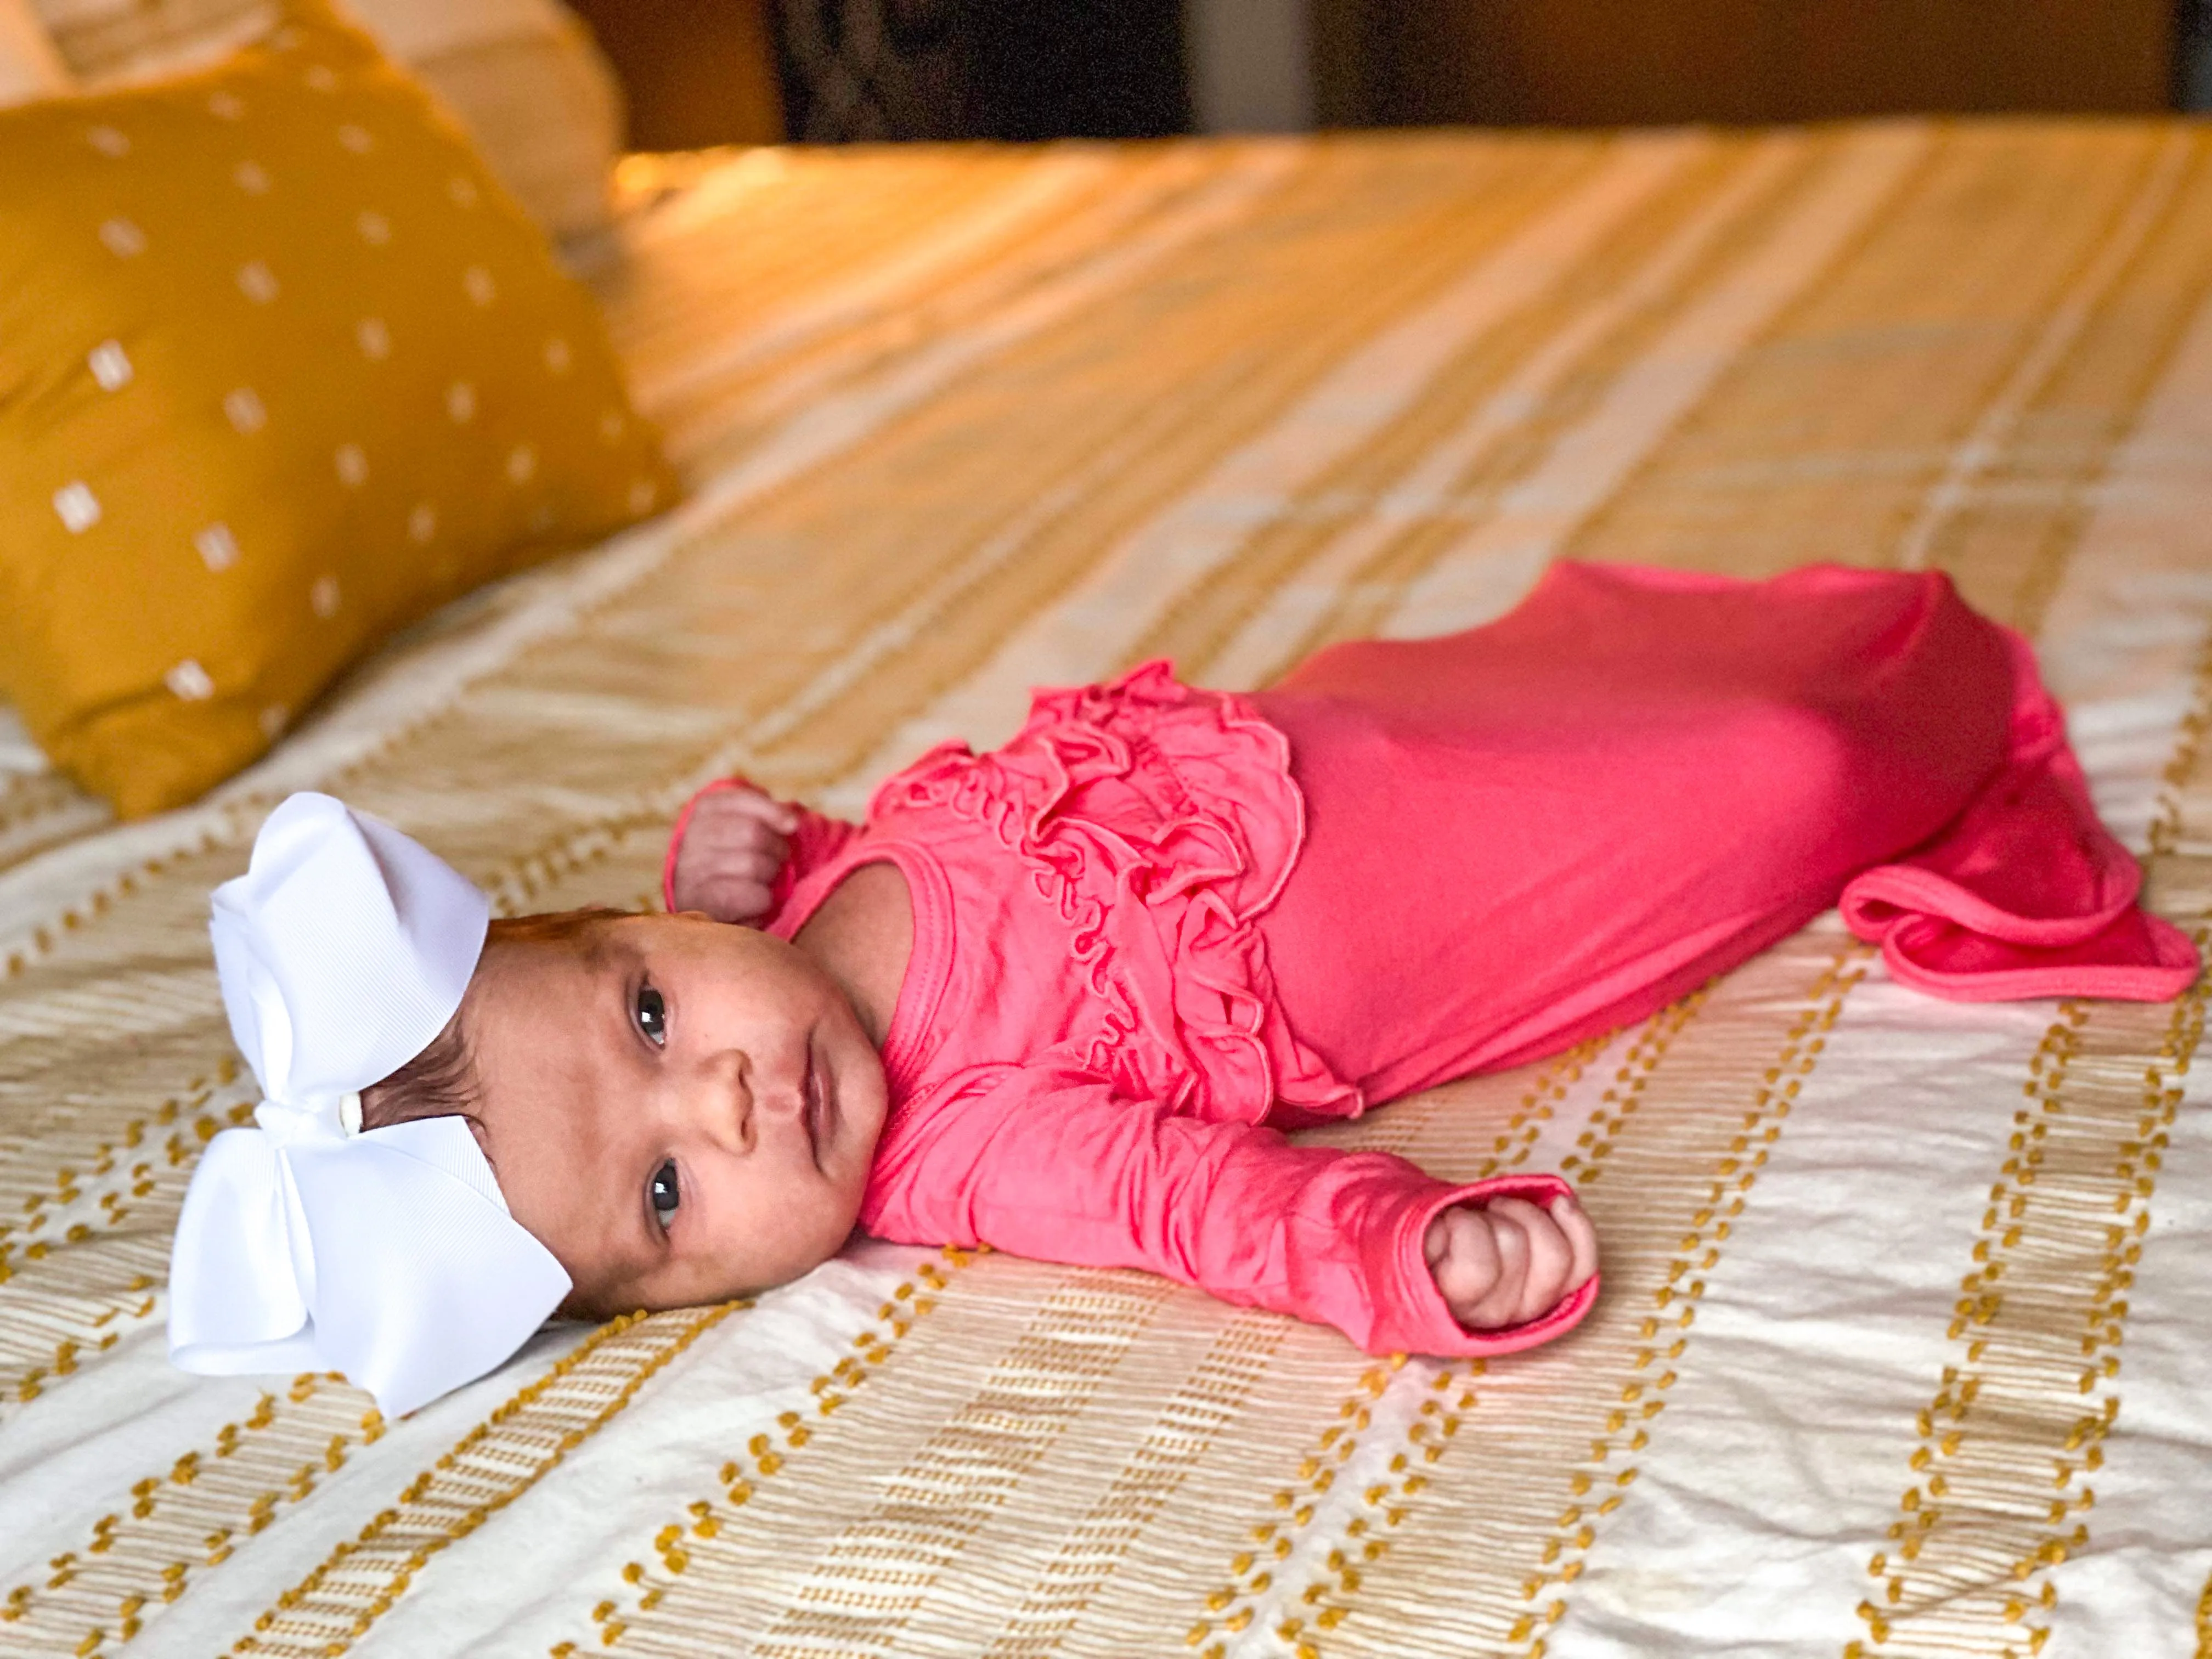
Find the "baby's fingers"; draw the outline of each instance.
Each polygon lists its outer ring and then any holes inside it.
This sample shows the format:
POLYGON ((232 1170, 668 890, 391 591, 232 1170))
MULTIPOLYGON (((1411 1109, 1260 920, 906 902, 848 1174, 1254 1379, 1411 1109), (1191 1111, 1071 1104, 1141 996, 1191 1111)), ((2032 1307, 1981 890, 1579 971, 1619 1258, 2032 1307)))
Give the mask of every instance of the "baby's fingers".
POLYGON ((787 859, 787 848, 781 839, 762 829, 752 834, 715 842, 701 848, 695 866, 705 878, 735 875, 771 883, 787 859))
POLYGON ((716 921, 734 923, 749 923, 766 915, 773 904, 773 890, 767 882, 744 878, 718 875, 701 884, 691 907, 701 910, 716 921))
POLYGON ((1522 1233, 1526 1241, 1526 1266, 1510 1318, 1516 1323, 1538 1317, 1556 1304, 1563 1294, 1571 1266, 1571 1252, 1565 1235, 1547 1213, 1525 1200, 1506 1198, 1489 1206, 1522 1233))
POLYGON ((1518 1311, 1530 1263, 1530 1247, 1528 1231, 1510 1212, 1510 1200, 1495 1201, 1471 1212, 1473 1217, 1488 1235, 1496 1266, 1485 1294, 1462 1316, 1465 1323, 1476 1329, 1496 1328, 1518 1322, 1521 1316, 1518 1311))
POLYGON ((1568 1294, 1578 1290, 1596 1273, 1598 1264, 1598 1241, 1594 1224, 1576 1198, 1566 1196, 1555 1200, 1548 1208, 1552 1218, 1563 1232, 1570 1249, 1571 1263, 1565 1290, 1568 1294))
POLYGON ((680 855, 713 857, 732 848, 765 848, 781 858, 787 852, 788 844, 784 836, 769 820, 749 814, 722 814, 695 823, 688 828, 680 855))
POLYGON ((787 835, 797 827, 798 817, 794 808, 749 785, 740 784, 702 796, 693 808, 693 825, 742 819, 759 822, 787 835))

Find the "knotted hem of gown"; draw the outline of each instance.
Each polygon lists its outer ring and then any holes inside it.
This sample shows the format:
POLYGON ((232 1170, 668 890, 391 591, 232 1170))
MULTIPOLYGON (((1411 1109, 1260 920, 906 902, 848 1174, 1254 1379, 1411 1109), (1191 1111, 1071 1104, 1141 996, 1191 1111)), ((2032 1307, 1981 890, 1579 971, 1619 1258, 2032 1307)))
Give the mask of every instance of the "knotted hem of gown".
POLYGON ((1862 939, 1880 943, 1887 969, 1899 982, 1947 1000, 1983 1001, 2075 996, 2153 1002, 2170 1000, 2189 988, 2201 968, 2197 946, 2178 927, 2139 908, 2143 867, 2101 823, 2080 766, 2067 741, 2063 713, 2041 681, 2033 650, 2024 636, 2006 629, 2014 680, 2010 753, 1951 824, 1898 861, 1865 870, 1847 884, 1838 902, 1846 924, 1862 939))
POLYGON ((2185 992, 2198 976, 2197 949, 2185 933, 2162 918, 2130 909, 2079 944, 2043 947, 2010 944, 1930 914, 1903 914, 1878 929, 1850 924, 1860 938, 1880 943, 1887 968, 1897 981, 1930 995, 1954 1001, 1996 1001, 2077 997, 2147 1002, 2168 1002, 2185 992))
POLYGON ((2097 909, 2075 916, 2030 917, 2009 912, 1946 877, 1914 866, 1893 864, 1866 872, 1848 884, 1840 902, 1843 916, 1856 937, 1881 945, 1886 965, 1897 981, 1930 995, 1957 1001, 1990 1001, 2075 996, 2149 1002, 2168 1001, 2188 989, 2199 973, 2198 951, 2186 934, 2166 920, 2136 908, 2141 872, 2130 859, 2108 871, 2114 890, 2097 909))

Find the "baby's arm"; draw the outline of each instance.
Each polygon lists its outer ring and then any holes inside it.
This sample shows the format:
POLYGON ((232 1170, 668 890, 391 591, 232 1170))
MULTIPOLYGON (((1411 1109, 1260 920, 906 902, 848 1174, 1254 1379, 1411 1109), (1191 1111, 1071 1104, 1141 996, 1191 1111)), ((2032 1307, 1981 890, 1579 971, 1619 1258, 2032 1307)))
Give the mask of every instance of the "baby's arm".
POLYGON ((1144 1267, 1238 1303, 1258 1304, 1336 1326, 1368 1351, 1465 1354, 1508 1352, 1547 1340, 1577 1323, 1595 1296, 1593 1241, 1563 1182, 1528 1175, 1455 1187, 1390 1154, 1291 1146, 1272 1128, 1204 1121, 1115 1096, 1106 1084, 1082 1070, 1042 1066, 981 1067, 957 1081, 955 1099, 924 1100, 879 1150, 867 1227, 883 1236, 912 1242, 988 1243, 1016 1254, 1084 1265, 1144 1267), (1565 1245, 1565 1270, 1537 1261, 1536 1236, 1550 1227, 1565 1245), (1472 1329, 1457 1316, 1460 1307, 1495 1328, 1472 1329))
POLYGON ((712 783, 686 803, 674 825, 663 872, 663 901, 671 912, 699 910, 721 921, 764 925, 781 906, 799 878, 836 854, 858 831, 857 826, 771 797, 742 778, 712 783))

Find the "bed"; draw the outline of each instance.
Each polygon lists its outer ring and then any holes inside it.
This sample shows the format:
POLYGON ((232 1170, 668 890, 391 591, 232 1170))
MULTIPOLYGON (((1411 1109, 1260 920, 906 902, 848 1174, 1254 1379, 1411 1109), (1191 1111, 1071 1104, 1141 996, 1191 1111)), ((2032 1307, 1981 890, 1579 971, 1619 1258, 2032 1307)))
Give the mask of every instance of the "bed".
POLYGON ((1201 684, 1259 684, 1329 639, 1459 629, 1501 613, 1560 556, 1761 575, 1815 558, 1944 569, 1975 604, 2035 635, 2108 820, 2147 860, 2151 902, 2202 940, 2212 915, 2212 173, 2205 131, 2182 122, 1900 122, 1733 133, 1436 134, 1029 149, 762 150, 626 161, 618 224, 582 261, 690 491, 672 514, 451 608, 377 657, 259 765, 190 808, 125 826, 0 738, 0 1653, 529 1655, 1607 1656, 2212 1656, 2212 1145, 2196 1071, 2204 993, 2171 1004, 1940 1005, 1903 992, 1830 916, 1641 1026, 1527 1070, 1456 1083, 1330 1133, 1460 1178, 1555 1167, 1577 1182, 1606 1238, 1604 1297, 1567 1340, 1489 1364, 1362 1356, 1338 1336, 1130 1274, 872 1243, 758 1300, 546 1330, 501 1370, 399 1422, 337 1377, 194 1379, 163 1355, 166 1243, 197 1146, 253 1103, 227 1039, 204 939, 204 901, 285 790, 325 787, 422 836, 514 910, 651 900, 671 811, 699 782, 733 769, 836 810, 931 741, 1009 733, 1031 684, 1082 681, 1163 654, 1201 684))

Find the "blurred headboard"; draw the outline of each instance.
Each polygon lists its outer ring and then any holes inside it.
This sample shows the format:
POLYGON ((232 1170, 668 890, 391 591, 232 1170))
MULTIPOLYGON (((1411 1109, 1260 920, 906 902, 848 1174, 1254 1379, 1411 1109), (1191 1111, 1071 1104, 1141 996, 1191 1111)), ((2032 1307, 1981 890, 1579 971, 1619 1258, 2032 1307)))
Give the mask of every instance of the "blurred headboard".
POLYGON ((567 0, 592 31, 622 82, 628 100, 629 148, 677 150, 721 144, 775 142, 785 136, 784 114, 775 60, 773 23, 768 0, 567 0))

